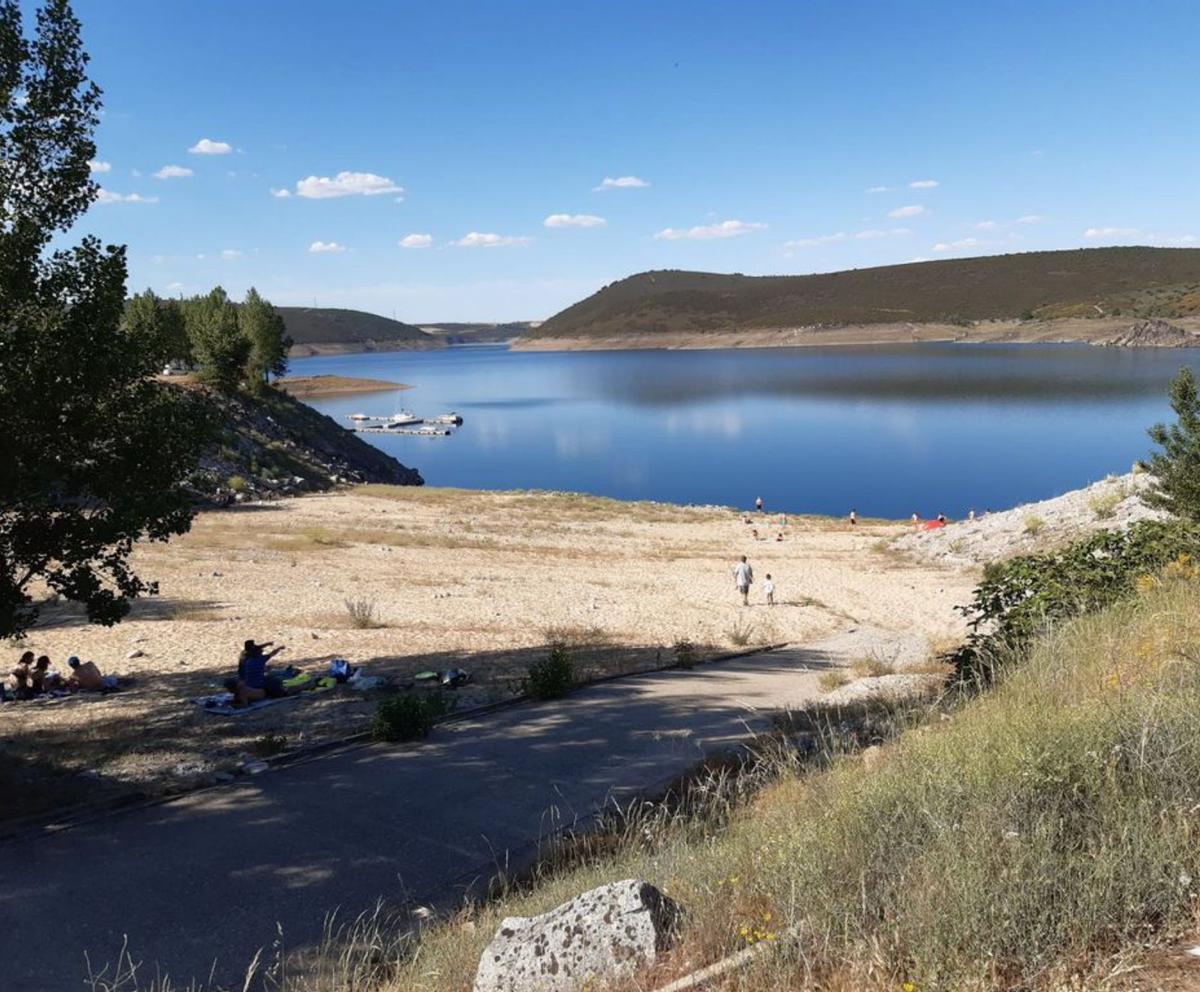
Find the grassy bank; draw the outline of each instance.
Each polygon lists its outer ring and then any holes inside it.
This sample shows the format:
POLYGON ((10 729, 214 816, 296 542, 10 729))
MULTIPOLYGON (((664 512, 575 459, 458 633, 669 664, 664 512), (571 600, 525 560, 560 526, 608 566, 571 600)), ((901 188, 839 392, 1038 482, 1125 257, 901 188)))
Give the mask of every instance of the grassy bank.
POLYGON ((541 912, 596 883, 644 875, 688 907, 688 924, 668 969, 675 976, 757 941, 781 942, 779 950, 727 982, 725 989, 895 989, 909 983, 922 990, 1062 987, 1076 974, 1092 988, 1118 955, 1192 923, 1200 866, 1196 785, 1200 778, 1200 615, 1194 579, 1144 583, 1139 598, 1066 625, 1038 642, 996 689, 905 735, 869 762, 845 755, 819 774, 781 779, 724 827, 704 821, 672 826, 666 838, 549 878, 531 894, 496 904, 429 934, 382 987, 390 992, 459 992, 469 987, 480 952, 503 916, 541 912), (782 939, 791 930, 801 935, 793 944, 782 939))

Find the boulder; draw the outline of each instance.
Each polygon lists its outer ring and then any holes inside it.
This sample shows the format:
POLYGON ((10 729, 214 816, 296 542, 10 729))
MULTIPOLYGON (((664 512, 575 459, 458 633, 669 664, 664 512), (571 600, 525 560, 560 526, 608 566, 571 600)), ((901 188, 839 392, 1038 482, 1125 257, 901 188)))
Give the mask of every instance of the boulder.
POLYGON ((629 879, 595 888, 544 914, 530 918, 506 918, 481 957, 473 988, 474 992, 577 992, 593 984, 627 978, 652 961, 668 946, 681 914, 676 904, 647 881, 629 879))

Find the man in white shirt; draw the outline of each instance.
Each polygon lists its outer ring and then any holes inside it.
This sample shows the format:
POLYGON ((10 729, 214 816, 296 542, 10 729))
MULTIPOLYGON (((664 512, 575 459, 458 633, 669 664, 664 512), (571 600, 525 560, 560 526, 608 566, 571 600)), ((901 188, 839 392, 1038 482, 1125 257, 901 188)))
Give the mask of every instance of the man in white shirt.
POLYGON ((749 590, 753 580, 753 571, 744 554, 733 570, 736 586, 742 597, 743 606, 749 606, 749 590))

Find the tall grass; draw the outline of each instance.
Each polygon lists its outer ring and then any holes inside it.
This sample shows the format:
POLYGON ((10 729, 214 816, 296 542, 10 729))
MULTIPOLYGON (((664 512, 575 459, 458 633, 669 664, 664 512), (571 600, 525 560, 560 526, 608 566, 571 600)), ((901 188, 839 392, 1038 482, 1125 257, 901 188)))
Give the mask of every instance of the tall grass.
POLYGON ((1175 581, 1098 615, 1077 619, 1039 642, 1017 668, 1004 668, 997 688, 891 743, 869 767, 847 755, 823 773, 786 777, 720 830, 691 826, 660 846, 625 851, 553 878, 531 893, 480 911, 470 940, 460 930, 428 934, 387 991, 458 992, 468 988, 479 953, 503 914, 540 912, 594 884, 632 875, 648 877, 687 908, 690 922, 675 957, 690 968, 746 947, 748 934, 801 934, 793 947, 762 959, 725 988, 895 989, 909 981, 924 991, 1038 987, 1189 922, 1200 881, 1200 613, 1194 584, 1175 581))
POLYGON ((893 992, 909 984, 923 992, 1096 987, 1108 961, 1191 925, 1200 888, 1200 602, 1195 579, 1143 580, 1137 598, 1070 622, 1033 642, 1022 657, 1000 659, 991 691, 922 711, 931 718, 920 723, 909 709, 889 717, 889 726, 846 731, 839 715, 790 723, 825 742, 815 761, 782 749, 747 776, 717 771, 686 802, 614 811, 609 831, 555 848, 535 885, 512 887, 500 899, 469 908, 402 947, 399 928, 357 937, 365 958, 349 943, 327 945, 328 978, 296 977, 278 985, 293 992, 467 992, 481 952, 505 916, 541 913, 591 887, 625 877, 646 877, 683 905, 687 915, 680 941, 651 983, 627 983, 624 988, 653 989, 682 974, 757 943, 779 945, 711 988, 732 992, 803 989, 893 992), (875 744, 868 763, 843 745, 854 740, 875 744))

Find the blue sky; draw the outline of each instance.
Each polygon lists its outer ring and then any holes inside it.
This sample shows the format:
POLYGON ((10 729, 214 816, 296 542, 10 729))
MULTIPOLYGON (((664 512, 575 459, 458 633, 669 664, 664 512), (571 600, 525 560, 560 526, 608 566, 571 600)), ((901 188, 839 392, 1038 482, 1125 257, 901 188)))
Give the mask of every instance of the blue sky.
POLYGON ((617 278, 650 268, 799 274, 972 254, 1125 243, 1200 246, 1199 146, 1200 10, 1195 3, 854 3, 390 2, 76 0, 95 77, 106 93, 95 174, 105 192, 79 227, 130 247, 131 289, 193 293, 220 283, 237 297, 252 284, 276 303, 356 307, 410 321, 541 319, 617 278))

